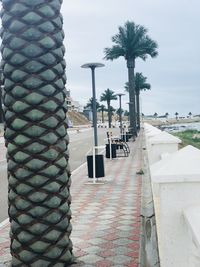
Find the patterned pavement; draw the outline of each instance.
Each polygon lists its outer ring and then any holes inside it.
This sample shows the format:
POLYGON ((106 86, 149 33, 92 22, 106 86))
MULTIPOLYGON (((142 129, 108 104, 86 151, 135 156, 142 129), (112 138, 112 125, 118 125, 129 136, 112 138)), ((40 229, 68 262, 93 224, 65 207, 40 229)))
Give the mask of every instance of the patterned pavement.
POLYGON ((6 148, 4 143, 4 139, 1 135, 0 137, 0 161, 4 161, 6 158, 6 148))
MULTIPOLYGON (((111 160, 105 158, 105 174, 104 183, 94 185, 88 183, 87 172, 87 168, 86 164, 75 171, 72 176, 72 185, 71 189, 72 201, 72 221, 73 229, 71 238, 74 246, 74 254, 77 258, 77 263, 73 267, 110 267, 110 266, 121 267, 125 266, 130 267, 135 267, 139 266, 139 255, 140 235, 141 223, 140 225, 141 185, 141 176, 135 173, 141 169, 142 159, 141 139, 139 136, 136 142, 129 142, 131 152, 129 157, 122 157, 111 160)), ((0 267, 7 266, 5 262, 9 261, 10 257, 9 252, 9 239, 8 235, 9 229, 9 223, 0 228, 0 267)))

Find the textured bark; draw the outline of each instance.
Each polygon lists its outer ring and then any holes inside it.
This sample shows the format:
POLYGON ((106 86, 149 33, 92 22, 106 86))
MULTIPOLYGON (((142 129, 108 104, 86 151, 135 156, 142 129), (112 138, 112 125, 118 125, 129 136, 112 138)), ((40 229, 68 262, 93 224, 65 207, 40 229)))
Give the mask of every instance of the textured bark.
POLYGON ((104 110, 102 109, 101 113, 102 111, 102 123, 104 123, 104 110))
POLYGON ((140 96, 139 92, 136 92, 136 101, 137 115, 137 129, 140 130, 140 96))
POLYGON ((73 261, 72 244, 70 239, 71 227, 70 221, 71 217, 70 204, 70 173, 68 165, 68 139, 66 119, 65 90, 65 68, 63 40, 64 36, 62 29, 62 18, 60 12, 62 0, 2 0, 3 7, 2 12, 2 56, 3 60, 2 64, 5 89, 4 95, 5 117, 5 136, 7 148, 9 195, 9 214, 11 225, 11 244, 12 266, 67 266, 73 261))
POLYGON ((128 75, 129 93, 129 105, 130 127, 131 133, 134 135, 132 136, 137 136, 136 116, 136 112, 135 95, 135 86, 134 75, 135 61, 133 60, 128 60, 127 63, 128 71, 128 75))
POLYGON ((110 102, 107 102, 108 106, 108 124, 110 129, 111 127, 112 118, 111 115, 112 117, 111 112, 110 102))

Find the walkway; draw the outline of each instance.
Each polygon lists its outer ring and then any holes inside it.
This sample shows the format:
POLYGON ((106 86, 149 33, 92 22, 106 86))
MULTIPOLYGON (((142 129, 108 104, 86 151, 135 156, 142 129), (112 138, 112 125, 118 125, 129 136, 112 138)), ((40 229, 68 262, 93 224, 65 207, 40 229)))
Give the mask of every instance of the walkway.
MULTIPOLYGON (((131 153, 129 157, 123 157, 111 160, 105 158, 105 171, 106 175, 104 184, 95 185, 91 184, 87 184, 87 168, 86 164, 75 171, 72 176, 72 185, 71 189, 72 199, 72 212, 73 216, 72 223, 73 227, 72 240, 74 247, 74 253, 77 258, 77 264, 73 265, 75 267, 108 267, 112 266, 119 267, 126 266, 134 267, 139 266, 139 248, 140 230, 141 226, 140 221, 140 204, 141 176, 135 173, 141 169, 142 153, 141 144, 141 140, 140 138, 135 142, 129 142, 131 153)), ((8 232, 9 226, 8 223, 0 229, 0 267, 5 266, 5 262, 9 260, 9 245, 8 232)))

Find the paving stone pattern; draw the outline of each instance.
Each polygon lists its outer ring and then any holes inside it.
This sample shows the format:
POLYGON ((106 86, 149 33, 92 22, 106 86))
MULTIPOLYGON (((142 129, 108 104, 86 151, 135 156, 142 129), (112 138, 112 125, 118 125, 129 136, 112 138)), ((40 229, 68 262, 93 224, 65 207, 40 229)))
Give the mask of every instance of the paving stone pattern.
POLYGON ((105 184, 97 185, 91 185, 85 184, 87 174, 87 170, 82 170, 82 178, 78 172, 73 175, 72 180, 72 211, 73 215, 72 222, 73 228, 72 235, 72 239, 74 246, 74 253, 77 258, 78 264, 73 266, 83 266, 92 267, 129 266, 134 267, 138 266, 139 254, 140 224, 140 204, 141 176, 135 174, 141 169, 141 142, 139 137, 136 143, 129 143, 132 152, 128 158, 119 158, 112 160, 106 159, 105 165, 106 169, 105 184))
MULTIPOLYGON (((73 224, 72 239, 74 248, 74 252, 77 262, 73 267, 108 267, 112 266, 119 267, 127 266, 128 267, 135 267, 139 266, 139 247, 141 223, 140 221, 141 195, 141 176, 135 173, 141 169, 142 152, 141 145, 141 139, 139 136, 136 142, 129 142, 131 153, 129 157, 118 158, 111 160, 105 158, 105 170, 106 176, 104 179, 105 183, 96 185, 90 184, 85 184, 88 182, 87 173, 87 166, 82 167, 73 173, 71 190, 72 198, 72 226, 73 224)), ((9 253, 9 236, 8 238, 9 225, 5 225, 0 231, 0 267, 6 266, 5 262, 8 262, 10 258, 9 253)))

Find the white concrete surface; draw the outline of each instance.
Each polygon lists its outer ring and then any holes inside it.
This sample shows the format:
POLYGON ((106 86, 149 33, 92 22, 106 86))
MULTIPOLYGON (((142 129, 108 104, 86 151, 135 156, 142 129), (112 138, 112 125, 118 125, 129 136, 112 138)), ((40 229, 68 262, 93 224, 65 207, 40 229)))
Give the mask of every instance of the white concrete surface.
POLYGON ((200 252, 196 242, 194 242, 196 237, 198 241, 199 230, 200 224, 199 220, 200 216, 200 209, 196 209, 197 215, 195 214, 194 210, 185 212, 188 208, 196 206, 200 204, 200 150, 191 146, 187 146, 166 158, 154 164, 150 167, 153 189, 153 194, 155 209, 159 247, 161 267, 195 267, 200 266, 200 252), (190 227, 187 225, 190 220, 190 227))
POLYGON ((175 152, 178 150, 178 146, 181 142, 182 141, 178 138, 166 132, 164 132, 156 128, 157 127, 150 126, 146 123, 144 127, 145 129, 145 133, 147 149, 149 160, 150 165, 160 160, 161 160, 163 154, 167 154, 166 153, 170 154, 175 152))
POLYGON ((189 256, 189 265, 187 266, 194 267, 199 267, 200 265, 200 205, 196 206, 194 206, 190 207, 185 210, 184 211, 184 216, 186 223, 188 227, 189 243, 188 242, 189 256))

